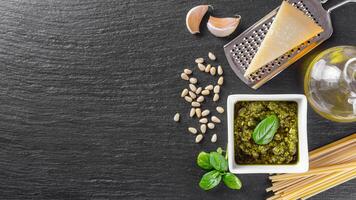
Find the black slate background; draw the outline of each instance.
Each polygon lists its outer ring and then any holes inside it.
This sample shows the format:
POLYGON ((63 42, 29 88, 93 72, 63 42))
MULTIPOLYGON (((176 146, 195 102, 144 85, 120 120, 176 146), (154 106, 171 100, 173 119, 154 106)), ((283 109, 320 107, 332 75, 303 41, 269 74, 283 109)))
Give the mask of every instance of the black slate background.
MULTIPOLYGON (((261 94, 284 93, 302 93, 303 65, 315 53, 335 45, 356 45, 355 5, 341 8, 333 13, 334 35, 325 43, 257 91, 248 88, 235 76, 224 58, 222 46, 279 4, 279 0, 260 1, 256 0, 187 1, 161 0, 157 1, 141 0, 122 1, 108 0, 52 0, 46 1, 0 0, 0 199, 207 199, 262 199, 268 196, 263 190, 270 185, 266 175, 239 175, 244 185, 241 191, 232 191, 223 186, 209 192, 201 191, 196 184, 203 173, 195 164, 196 154, 202 150, 209 151, 226 144, 226 124, 225 115, 221 116, 224 122, 213 131, 218 134, 218 144, 212 144, 206 140, 201 144, 193 144, 194 137, 186 132, 186 126, 196 123, 187 118, 188 105, 179 98, 180 91, 187 84, 178 77, 185 66, 194 66, 193 60, 199 56, 206 56, 208 51, 215 52, 221 65, 225 67, 225 85, 222 90, 220 105, 225 105, 228 94, 257 93, 261 94), (199 36, 190 35, 185 27, 185 14, 192 6, 207 2, 215 6, 214 16, 242 15, 242 21, 237 32, 229 38, 219 39, 209 34, 204 25, 199 36), (175 124, 172 119, 177 110, 183 114, 181 123, 175 124)), ((308 115, 308 130, 309 148, 313 149, 348 135, 356 131, 356 125, 335 123, 322 119, 310 109, 308 115)), ((351 181, 311 199, 356 199, 355 181, 351 181)), ((207 81, 208 76, 199 74, 198 79, 207 81)))

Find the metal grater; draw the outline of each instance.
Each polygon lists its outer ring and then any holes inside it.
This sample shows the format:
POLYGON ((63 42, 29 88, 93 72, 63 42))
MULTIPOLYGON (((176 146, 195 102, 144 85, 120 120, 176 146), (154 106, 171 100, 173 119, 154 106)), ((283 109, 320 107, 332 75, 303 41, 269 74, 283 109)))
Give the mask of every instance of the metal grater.
POLYGON ((297 8, 302 11, 324 29, 324 31, 313 38, 290 51, 266 65, 253 74, 246 78, 244 74, 246 70, 264 38, 271 25, 278 10, 278 8, 275 9, 226 45, 224 47, 225 54, 231 67, 237 76, 245 83, 254 89, 257 89, 307 53, 326 40, 332 35, 333 30, 330 15, 331 11, 349 2, 356 2, 356 0, 346 0, 326 10, 322 6, 322 4, 327 2, 327 0, 319 1, 321 0, 288 0, 288 2, 297 8))

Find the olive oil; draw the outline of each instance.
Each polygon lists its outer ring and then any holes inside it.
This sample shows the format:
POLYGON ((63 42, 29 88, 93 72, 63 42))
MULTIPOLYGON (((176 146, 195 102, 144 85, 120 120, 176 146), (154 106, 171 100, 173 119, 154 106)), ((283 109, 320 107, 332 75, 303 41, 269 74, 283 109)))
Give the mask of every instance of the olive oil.
POLYGON ((305 94, 312 108, 320 115, 330 120, 340 122, 356 122, 356 47, 348 46, 338 46, 326 50, 317 55, 309 65, 305 76, 304 85, 305 94))

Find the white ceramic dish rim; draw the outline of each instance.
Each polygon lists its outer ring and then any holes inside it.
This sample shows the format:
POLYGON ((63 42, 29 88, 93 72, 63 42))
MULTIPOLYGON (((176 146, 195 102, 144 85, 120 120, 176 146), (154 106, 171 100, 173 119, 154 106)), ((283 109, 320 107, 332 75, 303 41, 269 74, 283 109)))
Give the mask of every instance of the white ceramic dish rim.
POLYGON ((260 94, 256 95, 244 94, 238 94, 234 95, 228 95, 227 106, 228 132, 228 158, 229 170, 233 173, 239 174, 258 173, 300 173, 308 171, 309 167, 308 145, 307 138, 307 100, 305 95, 297 94, 270 94, 264 95, 260 94), (292 101, 297 102, 298 106, 298 148, 299 158, 297 163, 292 165, 240 165, 236 164, 235 160, 234 141, 234 108, 237 101, 292 101))

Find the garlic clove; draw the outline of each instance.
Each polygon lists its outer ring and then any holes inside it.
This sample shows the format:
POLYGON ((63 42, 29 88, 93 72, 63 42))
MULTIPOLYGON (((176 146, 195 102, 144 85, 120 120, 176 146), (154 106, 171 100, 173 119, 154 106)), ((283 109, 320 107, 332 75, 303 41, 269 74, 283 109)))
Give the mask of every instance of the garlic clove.
POLYGON ((195 34, 200 33, 199 28, 201 22, 204 16, 210 7, 212 8, 212 6, 208 5, 200 5, 195 7, 194 7, 190 10, 189 11, 186 16, 186 24, 187 28, 191 34, 195 34))
POLYGON ((234 32, 239 24, 241 19, 241 16, 238 15, 234 17, 224 18, 219 18, 211 16, 209 18, 207 25, 208 30, 215 36, 218 37, 224 37, 228 36, 234 32))

